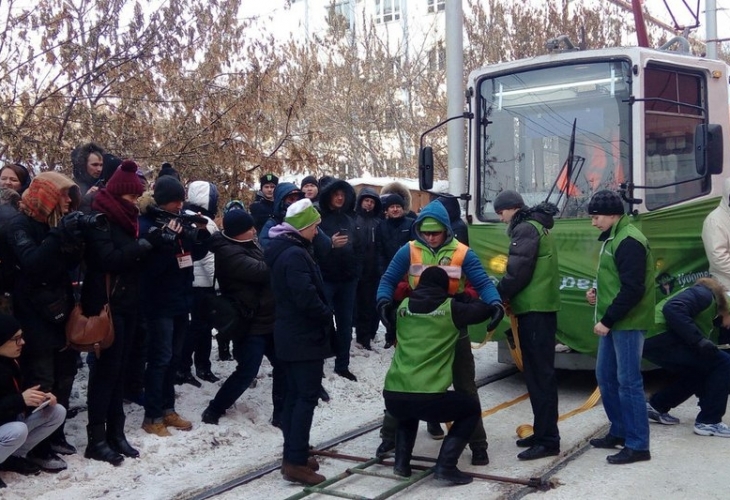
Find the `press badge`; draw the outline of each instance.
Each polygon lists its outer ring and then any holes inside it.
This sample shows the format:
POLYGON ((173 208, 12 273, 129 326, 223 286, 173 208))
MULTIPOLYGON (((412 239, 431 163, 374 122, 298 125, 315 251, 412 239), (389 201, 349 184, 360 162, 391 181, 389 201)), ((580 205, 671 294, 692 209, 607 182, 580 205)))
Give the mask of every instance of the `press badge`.
POLYGON ((191 254, 188 252, 184 253, 178 254, 176 256, 178 263, 179 268, 182 269, 187 268, 193 266, 193 260, 191 254))

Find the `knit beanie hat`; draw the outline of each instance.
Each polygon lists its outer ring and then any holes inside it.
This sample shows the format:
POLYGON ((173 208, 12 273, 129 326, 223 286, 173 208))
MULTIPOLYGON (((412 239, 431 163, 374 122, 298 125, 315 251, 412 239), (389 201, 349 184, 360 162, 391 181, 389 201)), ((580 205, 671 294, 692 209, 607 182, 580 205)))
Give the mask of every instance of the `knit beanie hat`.
POLYGON ((513 190, 504 190, 496 196, 493 202, 494 211, 498 213, 499 212, 508 209, 523 208, 525 204, 523 199, 520 194, 513 190))
POLYGON ((122 163, 122 159, 110 153, 105 153, 102 155, 103 161, 103 165, 102 169, 101 178, 102 179, 108 182, 121 164, 122 163))
POLYGON ((588 213, 591 215, 622 215, 626 212, 621 199, 618 194, 612 191, 606 190, 600 190, 593 195, 588 206, 588 213))
POLYGON ((223 216, 223 234, 228 237, 232 238, 246 232, 254 226, 254 221, 252 216, 244 210, 238 209, 230 210, 223 216))
POLYGON ((285 219, 285 222, 289 224, 299 231, 303 230, 312 225, 319 222, 321 219, 320 213, 313 207, 311 200, 305 198, 295 202, 287 208, 285 219))
POLYGON ((402 197, 395 193, 393 193, 386 196, 382 203, 383 205, 383 209, 386 210, 393 205, 400 205, 401 208, 405 207, 405 203, 402 197))
POLYGON ((305 185, 310 184, 315 185, 319 190, 319 183, 316 177, 309 175, 311 176, 306 176, 302 181, 299 188, 303 188, 305 185))
POLYGON ((158 205, 164 205, 171 202, 185 200, 185 190, 182 184, 175 177, 169 176, 159 177, 158 178, 154 185, 153 198, 158 205))
POLYGON ((436 219, 432 217, 425 217, 421 222, 419 228, 420 232, 438 232, 445 231, 446 227, 440 222, 436 219))
POLYGON ((260 180, 260 186, 262 187, 266 184, 271 184, 278 185, 279 180, 278 177, 271 173, 268 173, 260 177, 259 182, 260 180))
POLYGON ((245 206, 243 202, 239 200, 230 200, 225 206, 222 213, 226 214, 230 211, 235 210, 245 210, 245 206))
POLYGON ((180 181, 179 173, 174 169, 170 163, 166 162, 162 164, 161 169, 157 177, 158 179, 165 176, 170 176, 180 181))
POLYGON ((449 286, 449 277, 445 270, 437 266, 428 266, 422 273, 419 279, 418 287, 435 287, 447 291, 449 286))
POLYGON ((138 165, 133 160, 127 159, 122 162, 120 167, 116 170, 108 181, 105 189, 111 194, 118 196, 127 194, 140 195, 144 192, 144 187, 141 180, 137 175, 138 165))
POLYGON ((21 328, 20 324, 13 316, 2 314, 0 314, 0 346, 12 338, 21 328))

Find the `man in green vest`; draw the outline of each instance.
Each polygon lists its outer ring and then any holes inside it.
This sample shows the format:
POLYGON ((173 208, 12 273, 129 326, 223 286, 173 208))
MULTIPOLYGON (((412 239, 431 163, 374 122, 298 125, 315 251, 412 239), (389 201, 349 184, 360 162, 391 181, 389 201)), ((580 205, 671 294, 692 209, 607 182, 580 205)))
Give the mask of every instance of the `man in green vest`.
POLYGON ((590 440, 591 445, 598 448, 612 449, 619 445, 625 446, 620 452, 606 457, 610 464, 623 464, 650 460, 648 418, 641 371, 641 357, 645 334, 654 324, 655 291, 654 286, 654 263, 646 237, 630 222, 620 197, 614 191, 600 190, 592 196, 587 209, 593 225, 602 232, 598 240, 602 242, 597 270, 596 287, 587 292, 586 297, 589 303, 595 306, 594 333, 600 337, 596 365, 596 375, 605 411, 611 425, 607 436, 590 440))
POLYGON ((557 324, 557 312, 560 307, 558 257, 555 242, 550 230, 554 224, 553 216, 558 212, 554 204, 543 203, 531 208, 526 207, 520 193, 506 189, 497 195, 493 203, 495 211, 508 226, 507 232, 510 242, 506 271, 496 288, 503 300, 509 302, 509 308, 516 317, 526 383, 534 416, 533 435, 517 440, 517 446, 529 448, 517 455, 519 460, 531 460, 558 455, 560 451, 560 437, 557 423, 558 417, 558 391, 554 365, 557 324))
POLYGON ((719 317, 724 328, 730 327, 730 314, 726 292, 719 282, 711 278, 700 278, 694 286, 682 290, 660 302, 655 309, 656 324, 648 336, 643 349, 644 358, 675 375, 675 381, 653 395, 647 403, 649 420, 668 425, 680 424, 679 419, 667 413, 695 394, 699 399, 700 411, 695 420, 694 433, 703 436, 730 437, 730 427, 721 421, 726 411, 730 386, 730 354, 720 350, 709 337, 715 332, 713 321, 719 317))
POLYGON ((479 401, 466 392, 447 390, 452 383, 458 338, 467 337, 464 331, 468 325, 480 323, 491 317, 498 306, 463 296, 458 300, 448 294, 449 278, 443 267, 429 266, 420 276, 419 284, 398 308, 396 321, 397 341, 395 353, 385 379, 383 394, 386 408, 397 420, 394 468, 395 475, 406 477, 412 476, 410 462, 420 420, 443 422, 454 421, 442 445, 434 469, 434 479, 456 485, 472 483, 472 477, 457 469, 458 460, 481 417, 479 401))

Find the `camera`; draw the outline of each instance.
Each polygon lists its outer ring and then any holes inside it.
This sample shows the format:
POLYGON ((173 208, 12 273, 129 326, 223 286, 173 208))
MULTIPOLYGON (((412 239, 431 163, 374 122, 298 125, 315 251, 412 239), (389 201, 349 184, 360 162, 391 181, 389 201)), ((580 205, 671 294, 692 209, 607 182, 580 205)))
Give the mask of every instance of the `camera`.
POLYGON ((76 229, 84 230, 89 228, 101 230, 105 231, 109 229, 109 224, 106 215, 102 213, 91 214, 87 215, 80 211, 75 211, 67 214, 63 218, 64 227, 72 230, 76 229))
MULTIPOLYGON (((206 224, 207 220, 203 217, 196 215, 182 214, 176 214, 162 209, 158 207, 153 206, 148 208, 148 212, 153 216, 154 222, 154 226, 158 228, 162 231, 162 239, 168 242, 174 242, 178 235, 175 231, 171 230, 168 226, 171 221, 176 220, 182 227, 182 231, 179 235, 196 242, 201 234, 196 224, 206 224)), ((207 234, 207 230, 202 232, 207 234)))

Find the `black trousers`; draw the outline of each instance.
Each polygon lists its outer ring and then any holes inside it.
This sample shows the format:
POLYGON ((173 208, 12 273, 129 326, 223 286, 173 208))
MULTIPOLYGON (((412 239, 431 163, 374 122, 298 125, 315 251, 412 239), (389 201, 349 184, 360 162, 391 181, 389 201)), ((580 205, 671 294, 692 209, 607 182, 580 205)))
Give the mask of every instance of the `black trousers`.
POLYGON ((356 339, 360 344, 367 344, 375 338, 380 320, 376 310, 376 300, 377 288, 379 284, 379 275, 372 277, 363 277, 358 282, 356 292, 356 319, 355 323, 356 339))
POLYGON ((387 393, 384 394, 386 410, 397 420, 397 426, 403 425, 408 428, 415 429, 418 425, 419 420, 434 422, 446 422, 453 421, 449 434, 465 441, 469 439, 477 423, 481 418, 481 412, 479 402, 467 394, 453 391, 448 391, 440 395, 436 395, 432 398, 412 399, 405 399, 395 398, 387 393))
POLYGON ((560 439, 557 423, 558 415, 558 397, 557 382, 554 365, 555 351, 555 340, 557 328, 557 312, 531 312, 518 315, 517 318, 524 370, 524 375, 534 416, 533 425, 536 444, 551 447, 559 447, 560 439))

